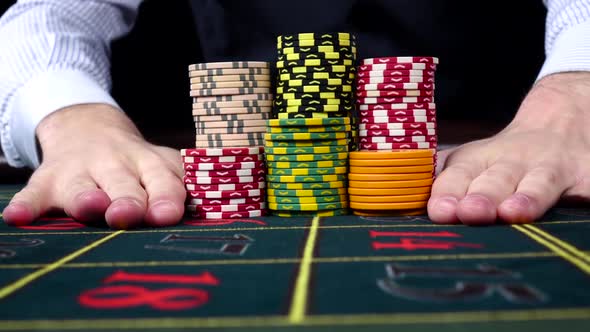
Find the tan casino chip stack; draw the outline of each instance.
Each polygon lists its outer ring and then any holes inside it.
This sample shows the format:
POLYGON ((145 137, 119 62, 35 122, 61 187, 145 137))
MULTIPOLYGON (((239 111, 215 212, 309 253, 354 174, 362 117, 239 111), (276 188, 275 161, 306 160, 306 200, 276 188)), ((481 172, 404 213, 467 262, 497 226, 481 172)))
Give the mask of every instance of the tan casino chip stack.
POLYGON ((302 33, 277 36, 278 57, 276 64, 278 73, 273 113, 275 119, 268 121, 268 131, 265 137, 265 150, 268 162, 268 205, 273 214, 286 217, 305 216, 334 216, 348 213, 348 202, 346 193, 347 163, 349 147, 354 144, 351 132, 354 125, 351 116, 355 110, 353 88, 356 69, 356 37, 349 33, 302 33))
POLYGON ((265 189, 266 165, 264 159, 264 135, 266 131, 266 122, 270 117, 272 105, 270 66, 268 62, 249 61, 195 63, 189 66, 190 95, 193 99, 192 113, 194 118, 196 134, 194 148, 182 150, 185 175, 184 180, 187 191, 187 213, 194 217, 209 219, 258 217, 266 214, 265 189))
POLYGON ((359 116, 359 151, 350 154, 349 193, 350 205, 356 215, 370 216, 425 213, 426 205, 429 197, 436 165, 437 130, 436 121, 436 107, 434 98, 435 84, 435 73, 439 60, 434 57, 385 57, 377 58, 363 59, 357 69, 356 99, 359 116))

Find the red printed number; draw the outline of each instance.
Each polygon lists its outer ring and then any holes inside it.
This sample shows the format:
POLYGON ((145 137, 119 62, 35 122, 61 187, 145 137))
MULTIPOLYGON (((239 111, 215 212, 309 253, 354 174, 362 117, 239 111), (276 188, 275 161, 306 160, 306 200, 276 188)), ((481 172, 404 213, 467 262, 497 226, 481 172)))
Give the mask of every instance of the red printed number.
POLYGON ((445 231, 435 232, 398 232, 378 231, 370 230, 369 233, 370 238, 376 239, 382 237, 395 237, 399 238, 399 242, 390 242, 372 241, 371 245, 374 250, 395 249, 401 249, 409 251, 423 249, 445 250, 449 250, 457 248, 474 248, 476 249, 483 248, 483 244, 451 241, 442 240, 442 238, 461 238, 460 234, 445 231), (436 238, 436 240, 422 239, 423 238, 436 238))
POLYGON ((185 310, 199 307, 207 303, 210 297, 208 291, 195 288, 168 288, 152 290, 142 286, 132 285, 128 283, 164 283, 173 284, 216 286, 221 283, 215 276, 208 272, 204 272, 198 275, 147 274, 128 273, 124 271, 117 271, 104 280, 104 284, 121 283, 126 283, 122 285, 107 285, 83 292, 78 299, 79 303, 86 307, 97 309, 122 309, 143 306, 148 306, 157 310, 185 310))

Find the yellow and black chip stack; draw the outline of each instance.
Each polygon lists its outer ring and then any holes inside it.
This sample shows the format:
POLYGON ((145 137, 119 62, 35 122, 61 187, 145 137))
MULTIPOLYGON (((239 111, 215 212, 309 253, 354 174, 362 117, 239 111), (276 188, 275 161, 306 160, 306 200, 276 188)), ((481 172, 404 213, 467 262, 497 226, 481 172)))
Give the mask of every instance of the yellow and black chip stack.
POLYGON ((276 64, 278 77, 274 102, 273 115, 276 119, 269 121, 265 138, 265 148, 268 164, 268 201, 270 210, 278 216, 337 215, 346 214, 348 206, 346 191, 348 167, 347 163, 349 146, 356 144, 351 133, 354 123, 355 104, 353 87, 356 70, 355 65, 357 50, 355 36, 349 33, 331 33, 325 34, 302 33, 277 37, 278 60, 276 64))

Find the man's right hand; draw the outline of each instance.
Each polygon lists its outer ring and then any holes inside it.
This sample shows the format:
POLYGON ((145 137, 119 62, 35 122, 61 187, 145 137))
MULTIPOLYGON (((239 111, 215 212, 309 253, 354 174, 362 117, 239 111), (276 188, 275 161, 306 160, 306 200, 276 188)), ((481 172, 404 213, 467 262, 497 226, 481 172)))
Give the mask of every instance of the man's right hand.
POLYGON ((37 134, 43 153, 43 160, 39 168, 34 172, 26 186, 15 195, 2 214, 7 224, 18 225, 29 224, 49 210, 58 209, 62 210, 77 221, 89 223, 105 219, 110 227, 118 229, 129 229, 143 224, 147 226, 167 226, 177 224, 183 215, 186 192, 183 187, 180 153, 176 150, 151 144, 145 141, 133 123, 121 111, 100 103, 74 106, 57 111, 44 119, 37 128, 37 134))

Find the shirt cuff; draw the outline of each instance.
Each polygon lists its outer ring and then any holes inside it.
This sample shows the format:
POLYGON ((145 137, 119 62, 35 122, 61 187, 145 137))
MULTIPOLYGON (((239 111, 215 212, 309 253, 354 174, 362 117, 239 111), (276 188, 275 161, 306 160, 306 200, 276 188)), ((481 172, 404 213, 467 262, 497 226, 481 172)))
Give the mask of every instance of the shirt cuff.
POLYGON ((120 109, 110 94, 89 75, 83 72, 72 70, 62 70, 45 72, 35 77, 22 86, 11 99, 7 109, 9 116, 7 131, 4 136, 9 142, 2 142, 9 164, 16 166, 28 166, 34 168, 38 167, 40 163, 36 142, 36 129, 39 123, 48 115, 62 108, 78 104, 97 103, 108 104, 120 109))
POLYGON ((571 27, 563 31, 556 39, 552 51, 548 55, 537 79, 538 80, 548 75, 561 72, 584 71, 590 71, 590 20, 571 27))

